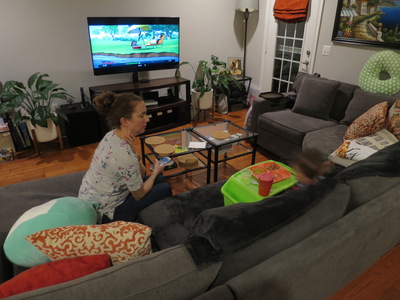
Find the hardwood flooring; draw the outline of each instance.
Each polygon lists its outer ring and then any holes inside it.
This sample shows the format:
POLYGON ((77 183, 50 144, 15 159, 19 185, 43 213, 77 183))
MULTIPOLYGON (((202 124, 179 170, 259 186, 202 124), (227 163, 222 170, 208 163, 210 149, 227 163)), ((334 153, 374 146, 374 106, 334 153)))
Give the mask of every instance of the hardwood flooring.
MULTIPOLYGON (((93 154, 97 146, 97 143, 72 148, 67 145, 66 149, 61 150, 57 141, 41 144, 42 155, 39 157, 33 148, 16 154, 14 161, 0 164, 0 186, 2 186, 24 181, 51 177, 78 171, 86 170, 89 166, 93 154)), ((174 194, 186 191, 206 184, 206 169, 167 179, 173 189, 174 194)), ((226 179, 237 171, 251 164, 251 156, 247 155, 227 162, 219 164, 218 173, 218 180, 226 179)), ((186 127, 192 127, 220 121, 227 119, 241 126, 244 124, 246 110, 241 110, 224 115, 216 113, 213 119, 210 115, 206 121, 191 124, 173 129, 176 130, 186 127)), ((268 159, 266 154, 261 148, 256 155, 256 162, 260 162, 268 159)), ((141 153, 140 146, 140 139, 137 137, 136 146, 138 153, 141 153)), ((270 154, 269 157, 274 157, 270 154)))
MULTIPOLYGON (((14 161, 0 164, 0 186, 36 179, 46 178, 78 171, 86 170, 90 163, 92 155, 98 143, 60 150, 58 142, 41 144, 42 154, 39 158, 32 149, 16 154, 14 161)), ((328 300, 391 300, 400 299, 400 246, 397 246, 352 282, 332 296, 328 300)), ((195 172, 167 179, 173 189, 174 195, 206 184, 206 170, 201 170, 195 172)), ((237 171, 250 164, 250 156, 243 156, 219 165, 218 180, 226 179, 237 171)), ((223 115, 216 113, 214 118, 198 124, 189 124, 183 127, 189 127, 228 119, 237 124, 242 126, 244 123, 246 110, 242 110, 223 115)), ((277 158, 259 148, 256 157, 256 162, 277 158)), ((140 154, 139 140, 136 148, 140 154)))

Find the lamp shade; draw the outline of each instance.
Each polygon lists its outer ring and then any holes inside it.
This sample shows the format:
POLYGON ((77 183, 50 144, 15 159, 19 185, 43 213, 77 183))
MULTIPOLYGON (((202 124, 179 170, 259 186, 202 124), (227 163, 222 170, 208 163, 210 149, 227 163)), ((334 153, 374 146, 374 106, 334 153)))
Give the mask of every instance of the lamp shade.
POLYGON ((236 11, 240 11, 245 12, 247 8, 249 12, 251 12, 258 11, 259 7, 259 0, 236 0, 236 8, 235 6, 236 11))

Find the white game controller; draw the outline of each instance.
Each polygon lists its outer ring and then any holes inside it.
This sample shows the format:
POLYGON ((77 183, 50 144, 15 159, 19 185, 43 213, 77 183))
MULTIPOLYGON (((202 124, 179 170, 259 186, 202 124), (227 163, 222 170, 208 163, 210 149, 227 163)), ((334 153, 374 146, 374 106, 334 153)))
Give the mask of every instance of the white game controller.
MULTIPOLYGON (((175 162, 169 157, 165 156, 166 157, 161 157, 158 161, 161 166, 166 165, 166 166, 171 165, 175 162)), ((155 170, 154 169, 154 163, 150 168, 151 171, 155 170)))

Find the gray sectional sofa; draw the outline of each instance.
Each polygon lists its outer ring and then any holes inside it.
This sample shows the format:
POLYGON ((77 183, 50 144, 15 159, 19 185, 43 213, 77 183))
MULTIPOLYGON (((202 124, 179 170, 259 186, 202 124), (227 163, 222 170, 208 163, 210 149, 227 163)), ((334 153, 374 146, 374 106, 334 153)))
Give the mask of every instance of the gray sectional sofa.
MULTIPOLYGON (((400 242, 400 144, 396 143, 347 168, 343 168, 334 176, 319 183, 300 190, 290 190, 259 202, 236 204, 224 207, 220 190, 224 182, 218 182, 187 192, 167 198, 147 208, 141 213, 139 221, 153 227, 153 254, 112 267, 78 279, 13 296, 8 299, 198 299, 299 299, 318 300, 326 299, 360 274, 380 257, 400 242)), ((61 196, 77 196, 83 172, 21 183, 0 188, 0 239, 1 244, 13 224, 23 212, 32 207, 61 196)), ((1 282, 14 275, 15 268, 1 251, 0 264, 1 282)))
POLYGON ((343 143, 343 137, 348 127, 354 120, 376 104, 387 101, 390 107, 400 95, 391 96, 366 92, 357 86, 352 84, 318 77, 304 73, 299 73, 293 85, 293 94, 297 96, 293 108, 274 111, 270 111, 270 104, 262 98, 255 99, 248 122, 248 129, 259 133, 258 145, 283 159, 291 159, 302 150, 310 148, 318 148, 328 156, 343 143))

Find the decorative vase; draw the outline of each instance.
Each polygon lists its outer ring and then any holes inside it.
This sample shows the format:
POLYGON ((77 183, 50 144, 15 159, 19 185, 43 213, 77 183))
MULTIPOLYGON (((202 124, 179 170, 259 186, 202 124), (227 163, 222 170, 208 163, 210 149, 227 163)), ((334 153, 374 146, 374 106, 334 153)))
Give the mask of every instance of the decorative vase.
POLYGON ((57 128, 57 127, 50 118, 47 121, 47 127, 48 128, 39 126, 40 125, 33 126, 30 120, 27 121, 27 126, 29 130, 30 137, 34 140, 34 138, 32 135, 32 128, 35 132, 36 136, 38 142, 40 143, 44 142, 48 142, 56 139, 58 137, 57 128))
POLYGON ((227 114, 228 112, 228 96, 224 94, 220 94, 218 98, 218 112, 222 114, 227 114))

